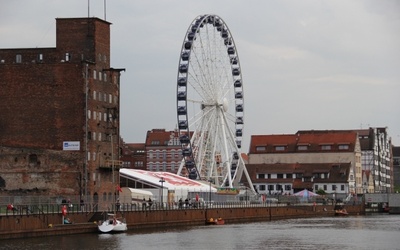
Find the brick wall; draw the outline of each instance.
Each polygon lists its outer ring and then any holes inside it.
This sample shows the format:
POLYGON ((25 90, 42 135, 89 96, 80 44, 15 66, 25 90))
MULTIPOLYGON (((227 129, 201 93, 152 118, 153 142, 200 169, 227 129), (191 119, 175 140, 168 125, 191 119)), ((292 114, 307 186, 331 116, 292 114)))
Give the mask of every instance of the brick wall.
MULTIPOLYGON (((19 187, 23 190, 43 190, 51 194, 78 194, 83 191, 78 180, 86 172, 83 167, 86 154, 86 86, 88 86, 88 110, 92 111, 92 116, 88 121, 88 130, 91 134, 102 135, 88 140, 88 149, 92 156, 97 152, 96 159, 88 160, 88 193, 92 195, 96 192, 100 195, 113 189, 111 171, 101 170, 99 166, 112 155, 110 141, 106 136, 114 132, 114 139, 119 137, 119 88, 115 70, 110 72, 110 23, 97 18, 58 18, 57 23, 57 48, 7 49, 0 49, 0 147, 8 152, 5 156, 0 151, 0 187, 4 190, 15 190, 19 187), (62 151, 63 141, 80 141, 81 149, 75 152, 62 151), (35 154, 40 164, 32 164, 28 158, 35 154), (114 116, 112 122, 106 121, 105 116, 111 110, 114 116), (102 119, 95 119, 94 112, 102 114, 102 119), (96 92, 99 96, 95 99, 92 94, 96 92)), ((113 147, 116 161, 118 158, 117 139, 115 139, 113 147)))
POLYGON ((23 148, 0 147, 0 177, 2 181, 0 183, 0 195, 56 195, 79 194, 81 183, 81 175, 83 163, 83 158, 80 152, 48 150, 23 148))

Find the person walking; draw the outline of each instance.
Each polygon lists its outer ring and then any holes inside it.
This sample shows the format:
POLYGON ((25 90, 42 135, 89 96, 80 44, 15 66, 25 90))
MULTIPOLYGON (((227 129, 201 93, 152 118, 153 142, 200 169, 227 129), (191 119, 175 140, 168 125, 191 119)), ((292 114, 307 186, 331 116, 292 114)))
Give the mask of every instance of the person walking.
POLYGON ((80 211, 83 212, 84 212, 84 200, 82 199, 80 199, 80 211))
POLYGON ((142 210, 146 210, 147 203, 146 202, 145 198, 143 198, 142 205, 142 210))
POLYGON ((178 206, 180 210, 181 209, 183 208, 183 202, 181 197, 178 202, 178 206))
POLYGON ((117 199, 116 206, 116 211, 118 212, 120 209, 120 204, 119 199, 117 199))

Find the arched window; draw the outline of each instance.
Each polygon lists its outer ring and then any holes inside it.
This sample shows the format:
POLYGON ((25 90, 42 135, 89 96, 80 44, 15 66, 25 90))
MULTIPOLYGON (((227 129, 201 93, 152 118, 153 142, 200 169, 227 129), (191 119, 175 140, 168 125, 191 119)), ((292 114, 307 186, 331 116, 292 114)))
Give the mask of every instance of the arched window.
POLYGON ((103 194, 103 199, 102 197, 103 201, 107 201, 107 194, 105 191, 103 194))

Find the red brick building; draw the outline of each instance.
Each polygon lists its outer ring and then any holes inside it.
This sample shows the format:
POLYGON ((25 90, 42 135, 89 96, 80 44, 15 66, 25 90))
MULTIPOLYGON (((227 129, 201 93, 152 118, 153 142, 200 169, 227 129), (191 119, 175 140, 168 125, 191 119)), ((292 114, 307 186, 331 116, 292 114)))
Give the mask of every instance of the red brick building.
POLYGON ((123 168, 146 170, 146 150, 145 143, 123 143, 122 150, 121 159, 123 168))
POLYGON ((94 199, 102 198, 109 199, 113 191, 111 166, 120 167, 118 151, 119 139, 119 110, 120 72, 124 69, 114 69, 110 67, 110 23, 97 18, 56 18, 56 48, 0 49, 0 185, 2 196, 25 190, 34 190, 43 194, 65 196, 86 194, 94 199))
POLYGON ((182 160, 182 156, 181 143, 180 143, 178 131, 167 131, 164 129, 152 129, 151 131, 147 131, 145 146, 147 155, 147 170, 152 171, 162 171, 166 172, 177 173, 182 160))

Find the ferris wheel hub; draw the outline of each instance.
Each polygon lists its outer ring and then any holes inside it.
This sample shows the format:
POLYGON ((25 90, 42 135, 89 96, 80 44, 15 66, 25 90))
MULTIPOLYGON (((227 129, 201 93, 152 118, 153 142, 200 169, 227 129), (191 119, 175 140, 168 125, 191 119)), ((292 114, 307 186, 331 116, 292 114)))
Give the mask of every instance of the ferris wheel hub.
POLYGON ((223 103, 223 108, 224 112, 227 112, 229 109, 229 102, 227 98, 225 97, 224 96, 223 103))

